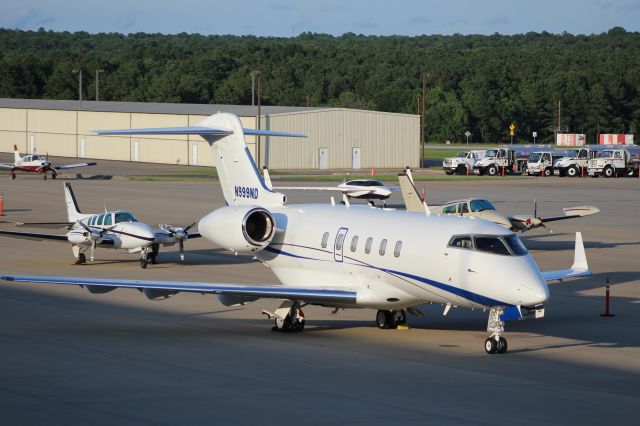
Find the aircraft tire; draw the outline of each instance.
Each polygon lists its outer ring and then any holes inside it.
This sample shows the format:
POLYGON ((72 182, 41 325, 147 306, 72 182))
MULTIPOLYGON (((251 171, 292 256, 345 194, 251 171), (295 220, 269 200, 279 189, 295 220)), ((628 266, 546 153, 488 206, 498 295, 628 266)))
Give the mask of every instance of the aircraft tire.
POLYGON ((490 337, 485 340, 485 350, 487 354, 495 354, 497 351, 497 344, 496 340, 492 337, 490 337))
POLYGON ((52 179, 56 180, 55 179, 57 178, 57 174, 54 170, 54 172, 52 172, 52 179))
POLYGON ((141 268, 146 269, 147 267, 148 262, 146 258, 141 258, 140 260, 140 264, 141 268))
POLYGON ((78 257, 76 260, 75 264, 78 265, 86 263, 86 257, 84 253, 79 253, 78 257))
POLYGON ((500 354, 504 354, 507 352, 508 346, 507 341, 504 337, 500 337, 498 342, 497 343, 496 353, 500 354))
POLYGON ((287 332, 291 330, 292 328, 292 324, 290 315, 287 315, 286 318, 282 319, 277 317, 275 319, 275 324, 274 328, 276 331, 287 332))
POLYGON ((43 175, 43 179, 46 180, 47 180, 47 175, 46 171, 43 175))
POLYGON ((379 329, 387 329, 391 328, 391 324, 392 320, 390 311, 382 310, 378 310, 376 316, 376 323, 379 329))

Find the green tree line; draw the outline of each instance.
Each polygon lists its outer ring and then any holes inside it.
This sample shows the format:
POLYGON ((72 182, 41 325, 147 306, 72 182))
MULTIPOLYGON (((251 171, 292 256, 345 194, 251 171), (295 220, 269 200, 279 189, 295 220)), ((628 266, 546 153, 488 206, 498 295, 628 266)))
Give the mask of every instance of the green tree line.
POLYGON ((532 132, 538 131, 538 141, 553 141, 553 127, 558 125, 558 103, 561 110, 560 124, 571 132, 586 133, 590 143, 598 133, 637 133, 640 123, 640 33, 614 28, 605 33, 592 35, 530 33, 510 36, 498 35, 365 36, 348 33, 338 37, 322 34, 305 33, 293 38, 242 36, 223 36, 102 33, 98 34, 0 29, 0 98, 78 99, 78 78, 71 70, 80 68, 84 71, 83 99, 95 99, 95 69, 105 70, 100 77, 100 100, 151 102, 237 104, 251 104, 251 71, 261 71, 261 97, 263 105, 314 106, 343 107, 416 114, 420 111, 423 79, 426 83, 425 110, 426 138, 430 141, 463 141, 465 130, 472 133, 471 141, 492 143, 508 140, 508 125, 513 122, 517 125, 516 141, 530 141, 532 132))

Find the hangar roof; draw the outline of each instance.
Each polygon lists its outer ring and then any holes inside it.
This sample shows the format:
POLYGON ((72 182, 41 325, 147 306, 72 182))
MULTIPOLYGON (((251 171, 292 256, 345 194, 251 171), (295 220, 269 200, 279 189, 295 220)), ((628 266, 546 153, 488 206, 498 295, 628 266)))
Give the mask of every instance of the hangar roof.
MULTIPOLYGON (((109 112, 122 112, 145 113, 197 115, 211 115, 220 111, 233 113, 239 116, 257 116, 257 106, 244 105, 200 104, 156 103, 136 102, 82 101, 82 109, 79 100, 49 100, 0 98, 0 108, 9 108, 32 109, 84 111, 109 112)), ((279 114, 319 110, 326 110, 326 107, 301 107, 279 106, 261 106, 261 114, 279 114)))

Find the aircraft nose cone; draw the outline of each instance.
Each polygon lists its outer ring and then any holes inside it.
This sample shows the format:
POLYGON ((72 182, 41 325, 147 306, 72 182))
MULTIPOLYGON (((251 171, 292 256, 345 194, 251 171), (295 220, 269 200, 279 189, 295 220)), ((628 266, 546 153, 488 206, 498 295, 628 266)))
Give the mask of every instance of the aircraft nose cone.
POLYGON ((132 232, 137 238, 150 244, 154 241, 155 235, 152 229, 149 225, 140 223, 134 223, 132 227, 132 232))
POLYGON ((522 305, 529 306, 534 306, 543 304, 547 302, 549 298, 549 292, 548 287, 546 283, 542 277, 537 278, 531 280, 522 286, 522 305))

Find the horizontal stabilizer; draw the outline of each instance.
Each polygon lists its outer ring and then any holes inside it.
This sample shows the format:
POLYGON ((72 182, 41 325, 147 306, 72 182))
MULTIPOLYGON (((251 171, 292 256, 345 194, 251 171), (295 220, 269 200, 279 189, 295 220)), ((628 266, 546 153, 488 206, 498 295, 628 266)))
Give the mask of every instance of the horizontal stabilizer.
MULTIPOLYGON (((205 135, 224 136, 233 134, 233 130, 220 128, 213 128, 201 126, 189 126, 185 127, 150 128, 132 129, 106 130, 96 130, 91 132, 101 136, 112 135, 205 135)), ((306 135, 301 134, 244 128, 242 132, 246 135, 279 136, 288 137, 306 137, 306 135)))
POLYGON ((591 275, 592 273, 588 265, 581 232, 577 232, 576 236, 574 256, 574 262, 570 269, 552 271, 542 272, 543 278, 547 281, 561 280, 567 278, 586 276, 591 275))
POLYGON ((0 280, 11 282, 25 282, 67 285, 76 285, 113 287, 191 292, 240 296, 256 298, 268 298, 285 299, 315 303, 355 304, 358 294, 354 291, 330 288, 309 288, 275 285, 244 285, 220 283, 188 282, 137 280, 91 278, 4 275, 0 276, 0 280))

